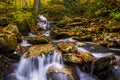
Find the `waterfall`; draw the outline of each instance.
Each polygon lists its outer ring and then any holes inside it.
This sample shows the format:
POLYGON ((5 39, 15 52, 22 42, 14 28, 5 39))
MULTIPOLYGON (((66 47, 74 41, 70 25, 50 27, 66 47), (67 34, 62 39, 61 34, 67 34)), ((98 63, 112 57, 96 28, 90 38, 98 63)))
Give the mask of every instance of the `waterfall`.
POLYGON ((77 66, 76 69, 76 70, 80 80, 98 80, 94 78, 90 75, 86 73, 81 71, 77 66))
POLYGON ((26 41, 28 40, 23 39, 20 45, 25 46, 23 47, 32 46, 32 44, 30 44, 26 41))
POLYGON ((14 74, 15 74, 15 75, 17 79, 18 80, 47 80, 46 75, 46 73, 49 68, 49 67, 53 66, 59 68, 60 70, 63 66, 62 58, 61 55, 54 51, 52 54, 48 55, 45 56, 45 55, 40 56, 42 57, 34 56, 26 58, 22 57, 19 64, 17 69, 14 74))
POLYGON ((40 21, 38 22, 38 26, 45 30, 49 29, 50 28, 50 24, 45 16, 42 15, 38 15, 38 17, 40 21))

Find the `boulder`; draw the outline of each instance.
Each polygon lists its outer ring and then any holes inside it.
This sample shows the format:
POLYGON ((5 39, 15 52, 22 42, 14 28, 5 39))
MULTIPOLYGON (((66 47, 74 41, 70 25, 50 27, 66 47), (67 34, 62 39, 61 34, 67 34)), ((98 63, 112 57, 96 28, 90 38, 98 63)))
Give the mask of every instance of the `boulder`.
POLYGON ((1 52, 5 52, 6 53, 11 52, 15 50, 18 44, 16 34, 15 34, 12 32, 8 30, 4 29, 0 29, 0 50, 1 52))
POLYGON ((59 20, 61 21, 57 22, 56 26, 61 28, 65 26, 67 24, 67 20, 59 20))
POLYGON ((89 62, 91 62, 97 59, 91 54, 86 52, 84 53, 78 53, 74 54, 76 53, 71 53, 63 54, 63 58, 64 62, 70 63, 79 64, 85 63, 85 64, 89 62))
POLYGON ((51 66, 47 71, 47 76, 48 80, 57 80, 55 79, 59 80, 63 79, 68 80, 79 80, 79 79, 75 71, 72 67, 65 66, 62 68, 58 68, 54 66, 51 66))
POLYGON ((24 55, 24 57, 39 56, 42 56, 44 54, 49 54, 50 52, 55 50, 55 49, 54 45, 50 44, 41 44, 39 45, 35 45, 29 48, 28 50, 24 55))
POLYGON ((96 73, 104 71, 107 67, 108 70, 112 64, 113 65, 116 61, 116 59, 114 55, 110 55, 110 56, 103 57, 99 59, 96 61, 95 60, 94 67, 94 72, 96 73))
POLYGON ((26 39, 28 42, 29 43, 34 44, 32 45, 41 44, 49 43, 49 38, 45 36, 37 36, 33 37, 26 37, 26 39))
POLYGON ((78 64, 82 64, 83 60, 81 57, 76 56, 76 54, 72 53, 66 53, 68 54, 63 54, 63 61, 66 63, 71 63, 78 64))
POLYGON ((75 47, 74 43, 70 42, 59 42, 57 45, 63 53, 76 53, 77 52, 77 48, 75 47))
POLYGON ((3 29, 10 31, 16 35, 14 36, 16 36, 18 41, 21 41, 21 33, 19 31, 18 27, 16 25, 10 24, 3 29))

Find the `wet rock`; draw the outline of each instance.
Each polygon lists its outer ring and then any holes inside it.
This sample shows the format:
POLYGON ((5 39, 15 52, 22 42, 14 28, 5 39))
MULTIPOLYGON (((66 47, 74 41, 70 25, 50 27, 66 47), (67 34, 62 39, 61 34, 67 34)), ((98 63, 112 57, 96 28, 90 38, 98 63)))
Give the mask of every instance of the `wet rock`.
POLYGON ((56 45, 60 48, 60 51, 61 49, 63 53, 72 53, 77 52, 77 48, 75 47, 74 43, 70 42, 60 42, 56 45))
POLYGON ((48 80, 59 80, 63 79, 68 80, 79 80, 78 76, 77 76, 75 71, 72 67, 64 66, 64 67, 59 69, 59 68, 53 66, 49 68, 47 72, 47 76, 48 80))
POLYGON ((49 41, 48 37, 44 36, 36 36, 34 37, 28 37, 25 39, 29 42, 27 43, 30 43, 34 45, 38 44, 42 44, 49 43, 49 41))
POLYGON ((41 44, 39 45, 35 45, 29 48, 28 50, 24 55, 24 57, 39 56, 40 56, 44 54, 49 54, 49 52, 53 51, 55 49, 54 45, 50 44, 41 44))
POLYGON ((114 55, 109 56, 103 57, 97 60, 94 65, 94 72, 96 73, 104 71, 106 68, 110 68, 110 66, 114 64, 116 61, 116 59, 114 55))
POLYGON ((9 52, 11 52, 15 50, 18 44, 16 35, 12 32, 8 30, 2 29, 0 29, 0 51, 2 52, 6 52, 4 53, 9 52))
POLYGON ((78 42, 75 44, 79 47, 82 46, 86 46, 86 44, 82 42, 78 42))
POLYGON ((86 50, 92 53, 109 53, 111 51, 109 49, 99 45, 94 43, 85 43, 87 44, 80 47, 87 49, 86 50))
POLYGON ((86 52, 84 53, 78 53, 74 54, 76 53, 71 53, 63 54, 63 58, 64 62, 72 63, 77 64, 79 64, 91 62, 94 60, 96 60, 96 58, 91 54, 86 52))
MULTIPOLYGON (((13 72, 13 68, 14 66, 11 64, 14 63, 18 61, 16 58, 13 58, 13 56, 14 54, 10 53, 11 54, 11 57, 10 56, 6 56, 6 55, 0 55, 0 80, 8 80, 8 79, 6 79, 8 77, 8 75, 10 75, 13 72), (12 57, 12 58, 11 58, 12 57)), ((10 78, 9 80, 11 80, 10 78)))
POLYGON ((83 62, 83 58, 82 60, 81 55, 80 57, 75 55, 74 53, 66 53, 68 54, 63 54, 63 61, 66 63, 70 63, 81 64, 83 62))

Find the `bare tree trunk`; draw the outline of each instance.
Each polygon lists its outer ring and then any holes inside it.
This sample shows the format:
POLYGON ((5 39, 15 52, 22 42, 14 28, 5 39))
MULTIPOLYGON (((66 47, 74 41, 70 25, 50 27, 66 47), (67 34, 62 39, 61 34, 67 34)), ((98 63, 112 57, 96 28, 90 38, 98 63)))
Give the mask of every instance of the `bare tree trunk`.
POLYGON ((34 16, 35 26, 37 23, 37 21, 40 8, 40 0, 34 0, 34 16))

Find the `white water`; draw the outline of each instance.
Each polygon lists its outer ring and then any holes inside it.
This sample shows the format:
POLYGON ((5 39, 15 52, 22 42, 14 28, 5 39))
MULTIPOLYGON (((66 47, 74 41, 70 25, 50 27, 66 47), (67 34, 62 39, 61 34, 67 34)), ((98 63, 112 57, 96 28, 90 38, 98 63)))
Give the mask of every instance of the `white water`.
POLYGON ((45 30, 49 29, 50 28, 50 24, 45 16, 42 15, 38 15, 38 17, 40 21, 38 22, 38 26, 45 30))
POLYGON ((23 39, 25 40, 22 40, 21 44, 19 44, 25 47, 30 46, 32 46, 32 44, 30 44, 26 41, 28 40, 23 39))
POLYGON ((41 33, 46 36, 50 36, 50 31, 46 31, 46 32, 41 33))
POLYGON ((94 78, 90 75, 86 73, 81 71, 77 66, 76 69, 76 70, 80 80, 98 80, 94 78))
POLYGON ((31 37, 35 37, 38 36, 31 33, 29 33, 28 36, 31 37))
POLYGON ((57 69, 61 69, 63 66, 62 58, 61 55, 56 52, 52 52, 54 53, 48 56, 42 55, 44 56, 40 57, 35 56, 26 58, 22 57, 19 64, 17 69, 14 74, 15 74, 15 75, 17 79, 18 80, 47 80, 46 75, 46 73, 49 68, 49 67, 53 66, 59 68, 57 69))
POLYGON ((56 40, 52 40, 52 42, 62 42, 60 41, 69 42, 73 42, 77 41, 72 38, 65 38, 67 39, 62 39, 56 40))
POLYGON ((94 57, 99 58, 108 56, 114 54, 112 53, 92 53, 90 52, 86 49, 85 48, 76 46, 79 52, 84 52, 82 53, 87 52, 88 52, 92 54, 94 57))

